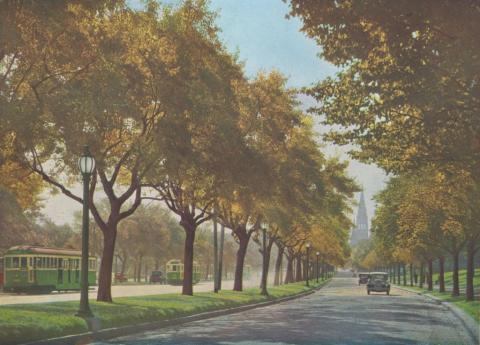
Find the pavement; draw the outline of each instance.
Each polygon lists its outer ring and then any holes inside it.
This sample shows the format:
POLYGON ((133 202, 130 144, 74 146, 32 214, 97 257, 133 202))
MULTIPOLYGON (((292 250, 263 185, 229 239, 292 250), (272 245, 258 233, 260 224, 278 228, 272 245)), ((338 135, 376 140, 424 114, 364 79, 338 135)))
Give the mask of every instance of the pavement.
MULTIPOLYGON (((34 295, 30 294, 0 293, 0 305, 40 303, 67 301, 80 301, 80 292, 53 292, 49 294, 38 294, 34 295)), ((178 286, 153 284, 146 284, 144 285, 116 285, 112 286, 112 294, 113 298, 122 297, 138 296, 162 294, 175 293, 181 293, 182 287, 178 286)), ((198 284, 194 285, 194 292, 207 292, 213 290, 213 282, 201 282, 198 284)), ((233 289, 233 280, 228 281, 222 281, 222 289, 233 289)), ((96 300, 96 288, 91 288, 89 295, 89 299, 96 300)), ((257 281, 244 281, 245 287, 258 286, 257 281)))
POLYGON ((185 345, 310 345, 316 344, 371 345, 449 344, 476 345, 459 319, 445 306, 422 296, 403 290, 392 288, 390 296, 373 293, 367 296, 365 285, 357 286, 357 280, 344 273, 333 279, 326 287, 307 297, 245 312, 198 321, 176 327, 172 327, 130 335, 105 342, 96 342, 95 345, 115 344, 120 345, 162 345, 166 344, 185 345))

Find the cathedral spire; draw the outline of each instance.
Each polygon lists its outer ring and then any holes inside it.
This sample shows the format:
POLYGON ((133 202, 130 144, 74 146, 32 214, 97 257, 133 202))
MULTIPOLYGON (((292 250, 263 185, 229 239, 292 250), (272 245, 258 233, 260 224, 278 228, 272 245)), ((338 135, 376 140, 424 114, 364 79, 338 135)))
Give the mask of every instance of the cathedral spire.
POLYGON ((363 228, 358 226, 363 224, 364 228, 368 228, 368 220, 366 207, 363 189, 361 192, 359 204, 356 221, 357 228, 363 228))
POLYGON ((365 199, 364 193, 362 188, 360 196, 359 204, 357 212, 355 226, 352 230, 350 241, 351 245, 355 245, 357 243, 361 240, 367 239, 369 238, 368 221, 365 199))

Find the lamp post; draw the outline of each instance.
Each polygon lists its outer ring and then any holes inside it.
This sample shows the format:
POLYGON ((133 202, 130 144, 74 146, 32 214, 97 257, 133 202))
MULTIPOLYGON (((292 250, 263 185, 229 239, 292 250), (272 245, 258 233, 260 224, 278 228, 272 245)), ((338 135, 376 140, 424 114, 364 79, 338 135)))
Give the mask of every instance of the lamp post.
POLYGON ((311 244, 309 243, 307 243, 306 248, 306 286, 309 286, 309 255, 311 244))
POLYGON ((82 231, 82 248, 81 271, 81 288, 80 305, 78 313, 76 315, 84 318, 93 316, 89 306, 88 295, 88 287, 89 289, 88 281, 89 251, 88 247, 89 243, 89 190, 90 178, 95 168, 95 161, 90 152, 88 146, 84 146, 84 152, 78 162, 78 166, 83 178, 83 208, 82 231))
POLYGON ((317 251, 316 254, 316 281, 318 284, 319 280, 319 260, 320 252, 317 251))

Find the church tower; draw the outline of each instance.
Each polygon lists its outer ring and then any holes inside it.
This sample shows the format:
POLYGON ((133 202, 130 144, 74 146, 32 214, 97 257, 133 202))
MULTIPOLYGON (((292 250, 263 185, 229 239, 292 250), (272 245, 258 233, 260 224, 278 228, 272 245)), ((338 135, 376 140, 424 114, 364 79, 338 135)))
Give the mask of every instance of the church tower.
POLYGON ((360 199, 356 217, 355 227, 352 230, 350 240, 350 245, 355 246, 359 241, 370 238, 369 237, 368 220, 366 207, 365 202, 364 194, 362 190, 360 197, 360 199))

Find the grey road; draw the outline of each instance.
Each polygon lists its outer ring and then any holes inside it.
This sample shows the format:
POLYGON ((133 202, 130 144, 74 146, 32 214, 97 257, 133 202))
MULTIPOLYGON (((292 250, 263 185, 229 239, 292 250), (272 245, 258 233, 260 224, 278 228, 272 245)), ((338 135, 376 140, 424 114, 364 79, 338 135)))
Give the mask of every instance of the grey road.
POLYGON ((132 335, 107 342, 94 343, 98 345, 113 344, 145 345, 149 344, 204 345, 248 345, 252 344, 265 345, 309 345, 318 344, 367 345, 394 344, 399 345, 422 344, 472 344, 472 340, 462 325, 450 311, 443 306, 428 300, 423 297, 396 289, 392 289, 390 297, 383 294, 366 295, 365 286, 358 287, 355 279, 348 277, 337 277, 325 288, 308 297, 246 312, 194 322, 185 325, 132 335))

